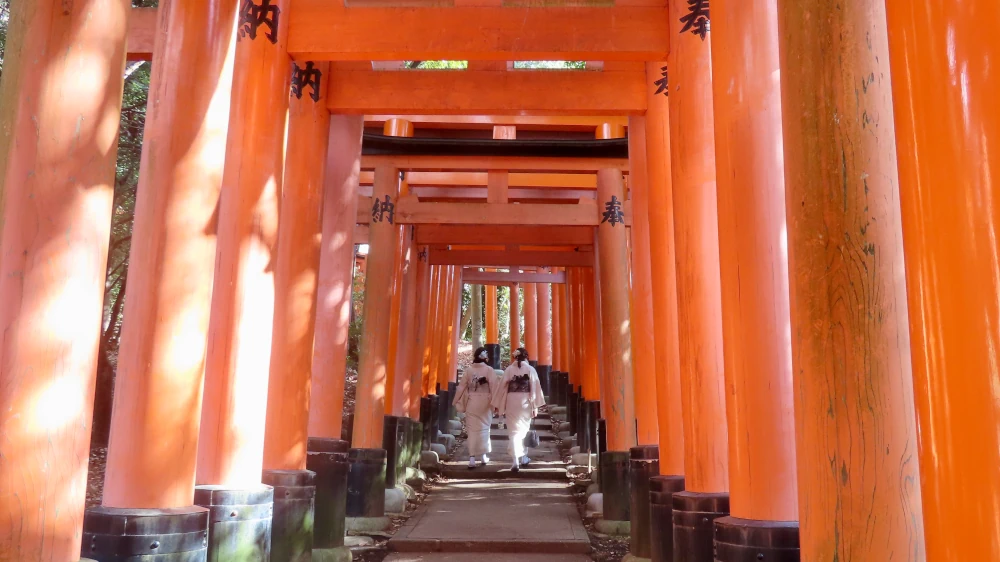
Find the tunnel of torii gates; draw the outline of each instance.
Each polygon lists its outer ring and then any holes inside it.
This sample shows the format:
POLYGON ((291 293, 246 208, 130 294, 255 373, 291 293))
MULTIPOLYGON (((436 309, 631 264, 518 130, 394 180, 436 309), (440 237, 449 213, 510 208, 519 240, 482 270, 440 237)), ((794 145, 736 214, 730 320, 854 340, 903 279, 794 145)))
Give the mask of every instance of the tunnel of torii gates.
MULTIPOLYGON (((616 4, 528 6, 496 0, 386 4, 316 0, 161 0, 158 10, 131 9, 127 0, 13 2, 0 97, 3 138, 0 219, 0 560, 202 560, 258 560, 297 560, 307 539, 319 555, 342 539, 344 520, 326 506, 332 474, 348 474, 347 522, 383 516, 381 481, 393 465, 383 434, 421 435, 456 377, 456 327, 461 283, 506 284, 523 289, 525 326, 511 325, 512 342, 526 344, 555 399, 579 413, 578 436, 598 427, 602 468, 644 461, 650 531, 674 540, 673 560, 696 561, 717 560, 930 561, 1000 560, 999 237, 993 180, 1000 165, 999 3, 994 0, 712 0, 688 0, 623 0, 616 4), (124 64, 142 57, 153 61, 103 503, 85 512, 84 499, 124 64), (369 243, 356 407, 349 451, 340 437, 353 247, 369 243), (514 60, 587 60, 583 70, 519 70, 514 60), (408 71, 400 61, 469 60, 464 71, 408 71)), ((486 339, 497 344, 496 316, 489 314, 486 339)))

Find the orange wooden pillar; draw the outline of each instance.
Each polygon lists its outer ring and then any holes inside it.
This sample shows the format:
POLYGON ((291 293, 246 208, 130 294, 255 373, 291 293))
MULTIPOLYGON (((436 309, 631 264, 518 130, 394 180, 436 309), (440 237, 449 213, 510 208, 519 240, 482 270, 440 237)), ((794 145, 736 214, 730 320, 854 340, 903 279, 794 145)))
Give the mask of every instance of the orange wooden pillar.
POLYGON ((712 560, 713 548, 711 537, 697 533, 695 526, 728 513, 728 467, 717 206, 709 26, 707 10, 683 0, 670 0, 669 6, 673 13, 684 16, 670 19, 674 35, 669 58, 669 115, 677 291, 682 407, 685 436, 685 491, 674 495, 674 518, 675 558, 698 562, 712 560))
POLYGON ((458 348, 460 340, 460 320, 462 312, 462 297, 463 287, 461 266, 451 266, 451 271, 453 287, 453 292, 450 296, 452 305, 451 324, 449 358, 448 376, 449 384, 457 384, 458 348))
POLYGON ((650 231, 648 214, 640 210, 649 208, 649 195, 645 138, 645 118, 632 116, 629 121, 629 156, 630 164, 629 189, 634 211, 632 219, 630 260, 631 266, 631 288, 630 293, 632 350, 634 374, 635 408, 639 445, 658 445, 658 430, 654 333, 653 319, 650 231))
MULTIPOLYGON (((389 332, 389 352, 386 373, 386 394, 385 401, 387 414, 400 415, 402 411, 403 401, 397 400, 403 396, 401 392, 408 389, 409 376, 396 377, 399 370, 405 366, 405 361, 400 365, 401 360, 407 356, 408 339, 401 336, 401 332, 408 332, 412 316, 404 318, 402 312, 404 308, 411 306, 407 301, 408 291, 412 289, 412 274, 410 280, 410 285, 404 289, 404 280, 407 269, 407 258, 411 240, 405 235, 412 230, 412 226, 395 225, 396 241, 393 271, 393 280, 389 332)), ((383 132, 384 136, 413 137, 413 127, 410 121, 393 117, 383 124, 383 132)), ((403 173, 400 178, 399 197, 409 195, 409 188, 403 173)))
POLYGON ((122 92, 122 73, 129 2, 122 0, 94 0, 69 4, 52 0, 14 4, 9 22, 5 74, 0 91, 0 120, 4 133, 0 139, 0 301, 0 435, 0 487, 0 509, 4 522, 0 528, 0 560, 79 560, 94 394, 115 174, 115 150, 122 92))
POLYGON ((369 238, 368 271, 365 284, 364 321, 359 360, 356 406, 355 411, 352 446, 359 449, 380 449, 383 441, 382 431, 385 402, 386 373, 389 354, 389 332, 394 272, 395 250, 398 238, 398 231, 394 222, 395 206, 399 185, 398 170, 390 166, 380 166, 375 168, 375 177, 369 238))
POLYGON ((538 364, 539 350, 538 325, 538 315, 537 284, 533 283, 526 283, 523 285, 524 317, 524 347, 528 352, 530 360, 529 363, 534 366, 538 364))
POLYGON ((411 380, 410 387, 409 418, 420 420, 420 398, 427 394, 425 377, 427 377, 426 361, 429 333, 427 326, 431 302, 431 292, 432 288, 431 267, 427 262, 427 246, 418 247, 414 246, 416 253, 416 266, 416 282, 414 335, 409 366, 411 380))
MULTIPOLYGON (((486 297, 485 308, 486 312, 485 317, 486 328, 485 329, 486 346, 488 350, 491 364, 495 368, 499 368, 500 364, 499 323, 498 325, 499 314, 498 287, 495 285, 486 285, 485 290, 486 297)), ((486 271, 496 271, 491 268, 486 271)))
POLYGON ((455 288, 454 266, 444 265, 442 269, 441 289, 439 296, 439 313, 435 319, 439 332, 435 354, 436 376, 437 387, 447 390, 450 379, 449 373, 456 321, 454 320, 455 310, 453 297, 455 288))
POLYGON ((593 268, 579 268, 582 290, 581 306, 583 313, 583 327, 584 333, 583 344, 585 373, 584 380, 585 395, 591 400, 602 400, 600 377, 601 372, 599 350, 598 315, 596 289, 593 268))
POLYGON ((562 303, 561 296, 558 289, 562 285, 556 284, 551 284, 551 300, 552 306, 551 327, 552 335, 551 339, 552 345, 552 365, 553 371, 564 372, 569 372, 562 357, 563 352, 562 347, 561 334, 564 327, 564 322, 562 316, 562 303))
MULTIPOLYGON (((509 298, 509 335, 511 358, 515 350, 520 347, 522 342, 521 336, 520 305, 520 298, 519 285, 515 283, 510 287, 509 298)), ((510 271, 517 271, 513 267, 510 271)))
POLYGON ((322 234, 323 187, 331 118, 326 105, 325 91, 320 87, 328 73, 328 63, 310 62, 293 65, 293 80, 289 102, 285 175, 281 197, 275 276, 275 301, 264 449, 264 467, 268 469, 303 471, 306 467, 306 456, 317 279, 319 267, 319 239, 322 234))
MULTIPOLYGON (((870 0, 806 0, 778 5, 787 226, 790 280, 791 338, 795 404, 801 553, 803 560, 925 558, 918 462, 913 462, 920 444, 915 422, 901 235, 901 222, 884 2, 870 0)), ((945 107, 934 106, 935 119, 943 119, 945 107)), ((965 86, 955 85, 952 91, 966 93, 965 86)), ((938 68, 957 68, 942 60, 938 68)), ((935 148, 949 139, 934 138, 935 148)), ((932 303, 936 315, 941 313, 940 303, 932 303)), ((949 188, 947 197, 963 197, 949 188)), ((934 262, 936 272, 948 264, 934 262)), ((948 25, 947 37, 956 30, 948 25)))
POLYGON ((578 315, 580 298, 577 294, 576 277, 576 268, 569 267, 565 268, 565 289, 563 302, 565 310, 566 328, 566 354, 567 360, 565 365, 570 375, 570 381, 573 387, 578 389, 582 381, 581 375, 582 371, 580 356, 580 335, 578 315))
POLYGON ((364 118, 357 116, 332 115, 330 121, 323 213, 322 235, 312 362, 312 386, 309 415, 309 433, 311 437, 338 439, 342 437, 343 404, 355 256, 354 232, 357 219, 357 188, 360 171, 361 141, 364 118))
POLYGON ((225 150, 231 88, 237 1, 207 3, 199 0, 168 3, 159 13, 150 89, 157 103, 149 105, 144 134, 144 151, 137 200, 121 345, 119 349, 113 413, 102 503, 106 513, 125 520, 133 513, 117 513, 106 508, 178 508, 173 517, 189 516, 194 494, 196 457, 203 379, 215 254, 214 214, 222 182, 223 162, 214 156, 225 150))
POLYGON ((798 551, 797 498, 795 479, 795 443, 790 340, 787 335, 789 314, 787 254, 785 247, 784 182, 777 28, 777 0, 764 0, 752 5, 736 0, 717 0, 712 25, 712 58, 723 323, 729 445, 730 516, 716 520, 716 562, 738 562, 744 549, 751 549, 767 558, 792 555, 798 551))
POLYGON ((536 323, 537 351, 537 363, 536 368, 544 391, 551 397, 555 385, 559 384, 561 375, 552 375, 552 342, 551 283, 536 283, 535 288, 536 323))
POLYGON ((430 395, 435 392, 437 381, 437 360, 439 356, 437 350, 439 335, 440 298, 443 266, 432 265, 427 267, 430 271, 430 280, 429 295, 425 328, 425 343, 422 363, 423 395, 430 395))
MULTIPOLYGON (((205 485, 221 485, 237 489, 257 488, 261 478, 275 291, 274 272, 279 200, 282 185, 285 130, 291 63, 285 49, 287 18, 273 17, 268 22, 241 28, 238 34, 224 176, 218 214, 216 263, 205 373, 205 383, 197 467, 197 483, 205 485)), ((276 10, 287 10, 288 0, 271 2, 276 10)))
MULTIPOLYGON (((560 371, 570 372, 570 336, 569 303, 567 293, 568 286, 565 282, 554 286, 554 293, 558 293, 559 297, 559 357, 560 371)), ((564 269, 564 274, 568 275, 568 269, 564 269)))
POLYGON ((403 258, 403 264, 401 289, 402 295, 399 316, 399 328, 397 334, 397 348, 392 409, 393 415, 407 417, 411 408, 411 385, 414 381, 412 365, 413 349, 415 345, 417 321, 416 317, 417 295, 417 248, 410 236, 411 226, 404 227, 405 252, 403 258))
POLYGON ((1000 168, 1000 113, 995 102, 1000 80, 990 62, 1000 57, 1000 37, 991 23, 1000 19, 1000 6, 992 2, 934 4, 926 1, 902 2, 891 0, 886 3, 899 161, 900 193, 908 288, 915 399, 919 427, 918 442, 928 560, 1000 559, 1000 489, 998 437, 993 429, 1000 423, 1000 410, 994 392, 1000 384, 1000 370, 993 359, 999 338, 994 320, 998 314, 998 237, 1000 209, 990 171, 1000 168))

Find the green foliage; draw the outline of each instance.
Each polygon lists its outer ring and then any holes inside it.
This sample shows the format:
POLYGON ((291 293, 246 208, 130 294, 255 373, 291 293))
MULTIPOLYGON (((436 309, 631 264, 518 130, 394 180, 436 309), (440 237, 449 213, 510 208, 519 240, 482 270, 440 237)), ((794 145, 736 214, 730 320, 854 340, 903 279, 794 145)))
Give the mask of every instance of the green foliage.
POLYGON ((9 0, 0 0, 0 75, 2 75, 3 60, 4 58, 7 35, 10 13, 10 9, 9 0))
POLYGON ((410 69, 439 69, 458 70, 467 69, 468 65, 468 61, 462 60, 435 60, 431 61, 405 61, 406 67, 410 69))

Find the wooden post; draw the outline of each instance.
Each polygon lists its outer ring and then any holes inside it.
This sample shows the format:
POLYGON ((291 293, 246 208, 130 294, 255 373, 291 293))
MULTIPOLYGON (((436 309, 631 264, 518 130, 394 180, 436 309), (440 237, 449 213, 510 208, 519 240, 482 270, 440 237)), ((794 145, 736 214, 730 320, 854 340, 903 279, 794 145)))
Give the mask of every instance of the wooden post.
POLYGON ((560 308, 559 315, 560 331, 559 329, 560 365, 560 371, 570 371, 570 340, 569 300, 567 294, 567 284, 563 283, 555 286, 554 290, 559 294, 560 308))
POLYGON ((111 508, 175 508, 191 506, 194 490, 197 443, 215 253, 214 214, 222 182, 223 162, 213 156, 225 150, 231 88, 237 1, 208 3, 198 0, 166 2, 160 14, 149 90, 156 102, 148 107, 144 136, 144 149, 137 200, 121 341, 118 359, 113 412, 102 505, 111 508), (219 80, 200 80, 203 75, 219 76, 219 80), (185 78, 176 72, 191 73, 185 78))
MULTIPOLYGON (((198 451, 197 483, 242 488, 256 487, 261 483, 265 418, 271 349, 275 290, 274 271, 278 218, 278 200, 282 188, 284 141, 291 63, 285 49, 287 18, 274 17, 272 30, 263 24, 238 33, 224 175, 218 215, 216 264, 205 372, 205 391, 198 451)), ((279 11, 288 10, 288 0, 278 0, 271 3, 279 11)))
POLYGON ((551 297, 552 307, 551 324, 552 364, 553 371, 564 372, 568 372, 568 368, 564 363, 562 356, 561 333, 563 329, 562 310, 562 303, 558 289, 561 285, 555 284, 551 286, 551 297))
POLYGON ((673 13, 686 16, 671 19, 672 30, 676 32, 669 58, 669 114, 674 225, 682 404, 685 436, 685 491, 674 495, 674 518, 675 556, 694 562, 711 561, 713 554, 711 536, 697 533, 696 525, 707 517, 710 521, 728 513, 728 466, 718 231, 712 85, 708 13, 683 0, 670 0, 669 7, 673 13))
POLYGON ((389 328, 393 282, 393 269, 398 232, 394 220, 394 206, 397 199, 399 184, 398 169, 388 166, 380 166, 375 168, 375 181, 372 200, 373 204, 369 235, 368 272, 366 276, 363 329, 360 349, 356 403, 352 444, 353 448, 380 449, 383 441, 383 418, 385 411, 385 391, 389 346, 389 328))
POLYGON ((552 318, 551 305, 551 284, 547 283, 538 283, 536 286, 536 303, 537 309, 536 313, 537 323, 537 328, 536 335, 538 339, 538 361, 540 365, 545 365, 551 368, 553 360, 553 342, 552 338, 553 334, 551 323, 552 318))
POLYGON ((429 333, 427 325, 431 301, 432 280, 431 275, 431 267, 427 262, 427 246, 415 247, 416 253, 416 280, 414 340, 411 348, 410 371, 411 375, 410 392, 410 404, 409 417, 419 420, 420 416, 420 398, 427 394, 425 381, 427 374, 426 363, 429 333))
MULTIPOLYGON (((791 339, 795 404, 801 557, 805 560, 861 559, 884 560, 896 558, 925 559, 919 470, 915 457, 921 444, 916 430, 901 237, 902 233, 884 1, 805 0, 778 4, 778 29, 781 78, 787 229, 790 279, 791 339)), ((936 120, 946 118, 945 107, 934 107, 936 120)), ((964 194, 949 189, 948 197, 960 198, 964 194)), ((932 303, 936 314, 941 313, 940 303, 932 303)), ((935 147, 949 139, 934 138, 935 147)), ((956 83, 952 91, 968 92, 956 83)), ((949 24, 948 38, 957 30, 949 24)))
POLYGON ((538 318, 537 283, 524 283, 523 288, 524 312, 524 346, 531 358, 530 363, 537 364, 539 355, 538 318))
POLYGON ((486 313, 486 344, 497 344, 499 341, 498 318, 498 310, 497 289, 497 285, 487 285, 485 289, 486 297, 485 307, 486 313))
POLYGON ((275 301, 264 449, 264 468, 278 470, 305 470, 309 420, 311 371, 316 310, 316 294, 320 255, 318 242, 322 234, 323 196, 331 117, 326 106, 325 90, 319 86, 328 74, 328 62, 294 64, 293 71, 300 85, 293 83, 288 103, 287 158, 281 198, 275 276, 275 301), (300 84, 310 77, 317 81, 311 87, 300 84))
MULTIPOLYGON (((436 319, 440 333, 438 344, 436 366, 437 364, 437 383, 445 390, 451 380, 449 373, 455 335, 459 322, 454 318, 456 309, 454 295, 456 286, 454 271, 454 266, 444 266, 442 270, 442 289, 440 295, 440 313, 436 319)), ((448 404, 441 407, 448 407, 448 404)))
POLYGON ((604 374, 602 401, 608 407, 602 410, 607 423, 607 445, 609 451, 627 451, 636 444, 635 416, 630 317, 628 289, 629 285, 627 264, 626 231, 621 207, 624 199, 624 189, 621 171, 616 169, 603 169, 598 171, 598 211, 601 217, 597 232, 600 248, 601 317, 603 328, 603 350, 608 359, 608 368, 604 374))
POLYGON ((668 114, 667 63, 662 61, 646 63, 648 108, 645 123, 648 183, 649 188, 647 211, 651 250, 650 254, 655 362, 660 474, 666 476, 679 476, 684 474, 684 438, 681 401, 679 345, 678 339, 676 270, 672 184, 670 160, 670 135, 668 114))
MULTIPOLYGON (((417 285, 417 247, 411 239, 412 226, 405 226, 403 238, 406 242, 402 275, 401 294, 402 292, 399 326, 397 334, 397 349, 392 410, 393 415, 407 416, 411 409, 411 385, 414 381, 412 363, 417 327, 416 315, 417 285)), ((419 367, 415 370, 419 374, 419 367)))
POLYGON ((632 346, 638 445, 658 445, 657 380, 656 376, 653 316, 650 229, 648 213, 641 211, 649 208, 649 192, 647 170, 645 127, 645 117, 632 117, 629 121, 629 155, 630 163, 629 190, 633 208, 633 216, 631 232, 631 287, 630 294, 632 346))
POLYGON ((352 299, 355 250, 353 235, 357 218, 357 188, 360 171, 361 141, 363 118, 356 116, 332 115, 330 121, 323 213, 323 232, 322 236, 312 363, 312 387, 309 416, 309 436, 340 439, 342 434, 343 401, 352 299))
POLYGON ((1000 55, 1000 38, 990 23, 1000 17, 997 3, 951 4, 946 8, 923 1, 904 3, 892 0, 886 3, 895 106, 903 235, 905 247, 915 398, 919 426, 918 443, 926 532, 927 560, 1000 559, 1000 537, 996 532, 1000 509, 994 499, 1000 496, 1000 478, 993 467, 1000 465, 998 437, 994 431, 982 431, 1000 424, 1000 409, 994 399, 999 367, 992 358, 997 345, 997 288, 996 265, 1000 259, 994 241, 999 237, 996 185, 988 173, 1000 167, 1000 117, 995 102, 999 75, 986 65, 1000 55))
POLYGON ((589 400, 598 400, 602 399, 600 377, 601 373, 599 351, 598 315, 596 290, 594 274, 592 269, 580 268, 582 291, 581 307, 583 312, 583 319, 584 339, 583 354, 585 366, 584 391, 589 400))
POLYGON ((459 322, 461 315, 463 285, 461 276, 462 266, 451 266, 452 281, 454 288, 454 293, 450 296, 453 309, 451 316, 453 320, 453 326, 449 342, 450 346, 449 354, 448 375, 448 379, 449 383, 457 383, 458 349, 459 343, 461 338, 459 332, 459 322))
POLYGON ((437 361, 439 357, 438 349, 439 333, 440 298, 443 266, 428 266, 431 279, 430 283, 429 296, 425 326, 426 339, 422 364, 423 394, 426 396, 434 393, 437 381, 437 361))
MULTIPOLYGON (((397 377, 397 368, 400 362, 400 356, 406 357, 407 338, 400 337, 402 330, 408 330, 400 325, 410 320, 403 318, 402 309, 409 304, 405 302, 406 292, 403 285, 406 268, 407 249, 410 241, 406 234, 412 232, 412 226, 394 225, 396 236, 393 266, 393 279, 389 326, 389 348, 386 370, 386 392, 385 401, 387 414, 399 416, 401 412, 397 406, 402 406, 401 402, 397 403, 397 389, 408 377, 397 377)), ((393 118, 386 121, 383 126, 383 135, 388 136, 412 137, 413 132, 412 122, 397 118, 393 118)), ((408 184, 404 175, 400 178, 399 197, 409 195, 408 184)))
POLYGON ((734 551, 750 548, 768 558, 797 551, 798 539, 791 350, 787 334, 789 313, 787 253, 785 249, 784 181, 779 73, 777 25, 777 0, 764 0, 753 5, 735 0, 717 0, 712 27, 712 49, 719 229, 725 370, 728 389, 727 401, 730 501, 731 516, 716 520, 717 562, 738 561, 734 551), (740 531, 749 525, 755 529, 753 535, 740 531))
MULTIPOLYGON (((519 285, 515 283, 510 287, 509 300, 509 331, 510 347, 511 357, 518 347, 521 347, 521 332, 519 294, 519 285)), ((516 272, 516 269, 511 270, 516 272)))
POLYGON ((94 0, 72 3, 41 0, 14 4, 9 23, 4 76, 0 90, 0 179, 0 343, 0 435, 0 483, 0 508, 4 521, 0 533, 0 557, 12 560, 79 560, 95 383, 112 209, 117 131, 120 114, 127 20, 130 3, 124 0, 94 0))

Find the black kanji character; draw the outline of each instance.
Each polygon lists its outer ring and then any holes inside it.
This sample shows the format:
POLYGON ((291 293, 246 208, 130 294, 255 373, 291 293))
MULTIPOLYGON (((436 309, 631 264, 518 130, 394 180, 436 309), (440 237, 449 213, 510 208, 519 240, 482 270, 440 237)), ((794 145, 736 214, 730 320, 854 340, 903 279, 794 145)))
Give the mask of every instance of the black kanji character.
POLYGON ((269 30, 266 36, 272 44, 276 44, 278 39, 278 29, 280 10, 279 6, 271 6, 271 0, 262 0, 259 6, 252 0, 244 0, 240 8, 238 40, 247 36, 252 40, 256 39, 258 29, 265 24, 269 30))
POLYGON ((385 195, 384 201, 375 200, 372 209, 372 222, 381 222, 387 217, 389 224, 393 224, 394 218, 394 205, 390 199, 389 195, 385 195))
POLYGON ((293 62, 293 68, 291 82, 291 92, 297 99, 301 99, 304 90, 307 86, 312 88, 312 92, 310 96, 316 102, 320 102, 320 96, 322 77, 322 72, 314 67, 314 61, 307 61, 304 68, 298 66, 298 64, 293 62))
POLYGON ((669 97, 668 82, 668 67, 664 65, 661 69, 661 74, 662 78, 658 80, 654 81, 654 83, 657 87, 655 94, 662 94, 669 97))
POLYGON ((687 0, 688 6, 688 13, 679 19, 684 25, 680 32, 682 33, 689 31, 694 34, 700 36, 703 42, 710 29, 709 0, 687 0))
POLYGON ((613 228, 618 223, 624 223, 624 216, 620 202, 614 194, 611 199, 611 200, 605 204, 605 209, 601 223, 609 222, 613 228))

